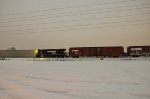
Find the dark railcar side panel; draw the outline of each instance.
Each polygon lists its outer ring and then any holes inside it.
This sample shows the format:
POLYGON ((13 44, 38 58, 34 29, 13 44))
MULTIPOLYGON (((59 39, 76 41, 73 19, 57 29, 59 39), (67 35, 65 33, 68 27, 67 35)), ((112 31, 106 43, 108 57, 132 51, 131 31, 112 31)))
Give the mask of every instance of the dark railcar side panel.
POLYGON ((124 48, 120 46, 116 46, 118 47, 78 47, 70 48, 69 51, 70 57, 103 57, 101 56, 108 57, 117 57, 122 56, 122 55, 124 52, 124 48))
POLYGON ((143 56, 150 56, 150 46, 128 46, 127 48, 127 52, 129 56, 131 56, 135 57, 136 55, 136 57, 143 56))
POLYGON ((123 47, 103 47, 102 50, 102 56, 107 57, 116 57, 123 56, 121 55, 125 52, 124 51, 123 47))

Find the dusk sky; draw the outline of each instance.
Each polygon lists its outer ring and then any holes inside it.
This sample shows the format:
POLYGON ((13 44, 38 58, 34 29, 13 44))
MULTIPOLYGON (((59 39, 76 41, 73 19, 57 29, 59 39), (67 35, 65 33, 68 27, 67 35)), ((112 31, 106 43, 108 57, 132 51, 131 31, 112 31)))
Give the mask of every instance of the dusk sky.
POLYGON ((10 47, 15 47, 18 49, 24 49, 47 48, 63 48, 76 47, 85 46, 83 47, 92 46, 123 46, 125 47, 129 45, 150 45, 150 0, 0 0, 0 49, 6 49, 10 47))

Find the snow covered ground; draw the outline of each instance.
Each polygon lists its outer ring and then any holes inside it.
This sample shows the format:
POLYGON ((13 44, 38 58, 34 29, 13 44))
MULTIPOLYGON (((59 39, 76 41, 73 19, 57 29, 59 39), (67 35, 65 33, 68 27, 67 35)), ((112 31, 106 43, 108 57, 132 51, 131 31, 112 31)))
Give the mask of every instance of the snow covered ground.
POLYGON ((38 61, 34 59, 12 59, 10 60, 0 60, 0 99, 150 99, 150 60, 119 60, 111 59, 101 60, 97 59, 90 61, 68 61, 70 60, 62 61, 38 61))

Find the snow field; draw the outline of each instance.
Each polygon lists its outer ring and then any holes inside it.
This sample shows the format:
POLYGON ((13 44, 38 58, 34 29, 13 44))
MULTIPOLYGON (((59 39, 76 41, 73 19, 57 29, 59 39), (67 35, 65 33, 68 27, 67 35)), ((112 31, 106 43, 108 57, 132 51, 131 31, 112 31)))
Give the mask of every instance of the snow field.
POLYGON ((13 59, 9 60, 0 60, 0 99, 150 99, 150 60, 137 60, 123 61, 119 60, 115 61, 116 60, 110 60, 82 61, 35 61, 23 59, 13 59))

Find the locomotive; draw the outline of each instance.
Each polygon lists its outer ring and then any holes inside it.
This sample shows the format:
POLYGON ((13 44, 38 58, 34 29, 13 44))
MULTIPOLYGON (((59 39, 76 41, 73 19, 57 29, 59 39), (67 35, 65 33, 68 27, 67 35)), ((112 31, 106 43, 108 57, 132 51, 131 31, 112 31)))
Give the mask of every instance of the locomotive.
POLYGON ((67 49, 36 49, 35 51, 34 49, 34 54, 35 54, 37 58, 49 58, 47 57, 52 58, 62 58, 67 57, 66 50, 67 49))

